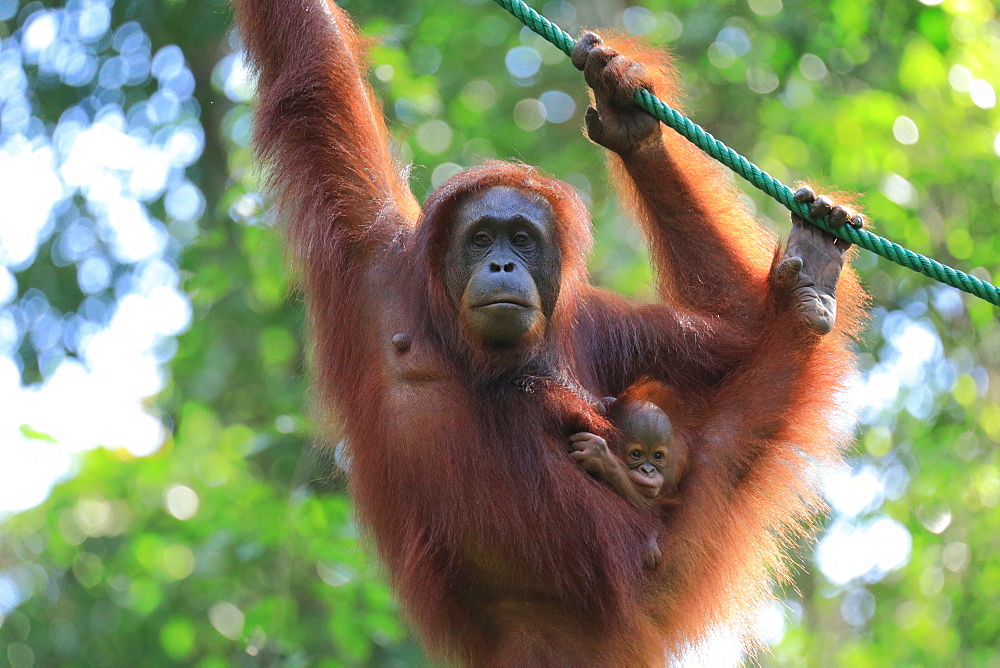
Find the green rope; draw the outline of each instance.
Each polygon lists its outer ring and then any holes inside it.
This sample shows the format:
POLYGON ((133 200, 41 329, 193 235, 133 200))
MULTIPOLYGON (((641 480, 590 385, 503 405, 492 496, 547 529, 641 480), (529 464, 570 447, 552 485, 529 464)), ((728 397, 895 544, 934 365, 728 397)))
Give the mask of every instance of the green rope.
MULTIPOLYGON (((1000 288, 908 249, 866 230, 855 228, 848 224, 834 230, 822 221, 809 217, 808 205, 794 201, 792 190, 717 139, 679 112, 657 98, 649 90, 641 89, 635 93, 635 101, 642 108, 715 159, 719 161, 790 210, 836 236, 849 241, 895 263, 925 275, 933 279, 971 294, 1000 307, 1000 288)), ((530 28, 569 56, 576 42, 567 33, 529 7, 521 0, 493 0, 530 28)))

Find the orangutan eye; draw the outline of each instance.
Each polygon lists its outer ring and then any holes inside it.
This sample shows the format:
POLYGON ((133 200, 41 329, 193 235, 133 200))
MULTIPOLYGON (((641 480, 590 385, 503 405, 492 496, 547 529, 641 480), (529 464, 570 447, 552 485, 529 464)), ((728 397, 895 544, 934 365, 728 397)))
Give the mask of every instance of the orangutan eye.
POLYGON ((642 455, 642 451, 639 449, 634 449, 629 453, 631 458, 635 459, 639 459, 642 455))
POLYGON ((473 242, 476 246, 483 247, 487 246, 491 243, 492 239, 490 235, 485 232, 481 231, 473 236, 473 242))
POLYGON ((531 239, 530 239, 529 235, 523 232, 518 232, 520 233, 515 234, 512 241, 515 245, 520 246, 524 246, 530 243, 531 239))
POLYGON ((661 452, 657 452, 653 454, 653 459, 659 461, 659 460, 663 460, 664 456, 665 455, 661 452))

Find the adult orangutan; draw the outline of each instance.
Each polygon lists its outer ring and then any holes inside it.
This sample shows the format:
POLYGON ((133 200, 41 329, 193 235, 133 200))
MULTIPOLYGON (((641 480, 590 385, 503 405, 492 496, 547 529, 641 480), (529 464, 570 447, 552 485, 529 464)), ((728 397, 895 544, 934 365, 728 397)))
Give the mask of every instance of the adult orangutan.
MULTIPOLYGON (((831 315, 844 252, 830 238, 800 226, 787 257, 739 205, 737 195, 706 159, 629 102, 637 84, 671 94, 670 71, 651 52, 636 58, 646 70, 589 34, 573 53, 596 97, 586 119, 590 137, 612 151, 612 169, 650 243, 663 303, 637 305, 589 284, 585 262, 591 242, 589 215, 573 189, 526 166, 492 161, 447 180, 419 208, 390 153, 381 108, 365 81, 363 45, 343 11, 327 0, 235 0, 237 21, 258 80, 256 147, 271 169, 271 186, 302 274, 310 314, 316 391, 349 445, 350 486, 359 520, 367 529, 397 593, 432 655, 467 665, 654 665, 725 623, 748 637, 748 616, 769 592, 769 568, 781 565, 781 542, 818 501, 810 466, 836 459, 840 443, 830 421, 850 360, 845 334, 851 329, 859 294, 849 273, 840 279, 836 324, 831 315), (676 510, 660 519, 637 509, 577 466, 568 454, 568 437, 580 431, 607 436, 610 426, 591 398, 618 394, 643 377, 665 385, 683 399, 691 454, 676 510), (653 573, 641 566, 650 534, 664 533, 670 554, 653 573)), ((848 220, 840 208, 830 219, 848 220)))

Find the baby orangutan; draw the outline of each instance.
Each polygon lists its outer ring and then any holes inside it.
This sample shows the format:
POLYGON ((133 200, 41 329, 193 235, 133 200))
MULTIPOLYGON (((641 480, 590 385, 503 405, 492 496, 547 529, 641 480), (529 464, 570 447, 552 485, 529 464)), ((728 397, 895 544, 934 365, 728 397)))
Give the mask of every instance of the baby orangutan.
MULTIPOLYGON (((684 441, 676 436, 670 419, 660 407, 648 401, 625 399, 612 401, 609 417, 622 434, 618 455, 612 454, 605 439, 592 433, 584 432, 573 434, 569 439, 574 450, 569 454, 585 471, 602 480, 633 506, 652 512, 663 503, 672 501, 687 462, 688 449, 684 441)), ((651 536, 644 559, 647 568, 655 569, 661 558, 656 536, 651 536)))

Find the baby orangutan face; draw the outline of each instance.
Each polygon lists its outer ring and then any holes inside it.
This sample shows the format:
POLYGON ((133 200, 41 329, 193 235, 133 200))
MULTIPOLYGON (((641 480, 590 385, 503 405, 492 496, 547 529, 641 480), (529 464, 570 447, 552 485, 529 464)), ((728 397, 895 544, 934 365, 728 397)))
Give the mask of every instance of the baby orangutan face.
POLYGON ((621 427, 626 437, 622 449, 623 458, 628 469, 629 478, 643 496, 652 499, 664 492, 673 490, 679 479, 677 450, 674 446, 674 436, 670 419, 656 406, 648 402, 633 402, 621 419, 621 427))

